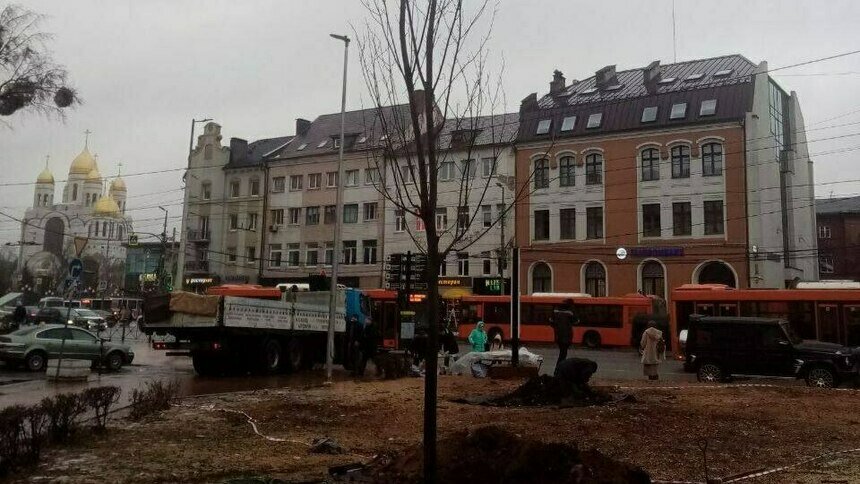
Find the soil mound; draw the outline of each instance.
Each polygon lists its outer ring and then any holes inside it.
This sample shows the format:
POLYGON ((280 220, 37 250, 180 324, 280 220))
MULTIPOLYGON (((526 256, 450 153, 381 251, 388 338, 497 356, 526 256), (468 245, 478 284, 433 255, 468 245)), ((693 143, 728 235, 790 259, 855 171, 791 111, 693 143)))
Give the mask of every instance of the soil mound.
MULTIPOLYGON (((635 484, 651 482, 649 475, 642 469, 610 458, 595 450, 580 452, 575 446, 558 443, 547 443, 525 439, 497 426, 480 427, 472 432, 458 432, 438 441, 438 482, 473 484, 477 483, 606 484, 635 484)), ((412 448, 390 461, 370 470, 373 482, 392 483, 422 482, 422 449, 420 445, 412 448)))
POLYGON ((601 389, 592 387, 587 384, 574 384, 567 380, 547 375, 542 375, 529 379, 519 387, 506 395, 463 399, 456 399, 454 402, 484 405, 509 407, 522 406, 556 406, 563 407, 600 405, 625 401, 636 401, 632 395, 609 393, 601 389))

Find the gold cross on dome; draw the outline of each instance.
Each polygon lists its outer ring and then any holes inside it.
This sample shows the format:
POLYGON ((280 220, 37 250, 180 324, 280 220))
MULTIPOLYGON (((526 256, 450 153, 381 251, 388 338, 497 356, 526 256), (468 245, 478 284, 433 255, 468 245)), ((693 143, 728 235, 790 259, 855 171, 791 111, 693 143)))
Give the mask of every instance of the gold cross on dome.
POLYGON ((49 167, 49 163, 50 155, 46 155, 45 160, 45 168, 47 169, 49 167))
POLYGON ((89 136, 92 132, 88 129, 84 131, 85 137, 85 148, 89 147, 88 146, 88 140, 89 136))
POLYGON ((124 163, 120 162, 118 164, 118 177, 121 176, 121 171, 123 164, 124 163))

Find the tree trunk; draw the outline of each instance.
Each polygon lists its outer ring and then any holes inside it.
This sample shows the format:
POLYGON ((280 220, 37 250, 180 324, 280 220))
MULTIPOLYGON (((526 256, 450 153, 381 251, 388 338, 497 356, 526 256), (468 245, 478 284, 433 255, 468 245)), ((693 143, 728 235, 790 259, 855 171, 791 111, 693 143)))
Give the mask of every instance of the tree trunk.
POLYGON ((425 277, 427 285, 428 296, 426 300, 426 315, 428 327, 428 340, 425 358, 424 421, 423 449, 424 453, 424 477, 425 483, 436 483, 436 477, 437 395, 438 378, 437 374, 439 334, 439 296, 437 272, 440 264, 440 259, 438 251, 438 238, 433 234, 428 237, 428 244, 427 265, 425 277))

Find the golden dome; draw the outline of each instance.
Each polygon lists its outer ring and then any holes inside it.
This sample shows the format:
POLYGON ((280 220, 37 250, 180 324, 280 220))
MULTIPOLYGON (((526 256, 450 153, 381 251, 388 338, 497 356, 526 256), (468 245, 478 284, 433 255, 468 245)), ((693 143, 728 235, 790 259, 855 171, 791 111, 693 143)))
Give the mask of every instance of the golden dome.
POLYGON ((89 174, 92 170, 97 169, 96 162, 94 158, 86 147, 82 151, 73 161, 70 167, 69 174, 80 174, 85 175, 89 174))
POLYGON ((120 208, 114 199, 109 195, 99 199, 94 206, 94 215, 99 216, 105 216, 112 217, 120 215, 120 208))
POLYGON ((45 183, 54 184, 54 178, 51 171, 47 167, 37 176, 37 183, 45 183))
POLYGON ((126 191, 126 185, 124 181, 121 177, 116 177, 111 184, 110 189, 112 191, 126 191))
POLYGON ((100 184, 101 182, 101 177, 100 172, 99 172, 97 167, 94 167, 88 174, 86 180, 86 182, 95 182, 100 184))

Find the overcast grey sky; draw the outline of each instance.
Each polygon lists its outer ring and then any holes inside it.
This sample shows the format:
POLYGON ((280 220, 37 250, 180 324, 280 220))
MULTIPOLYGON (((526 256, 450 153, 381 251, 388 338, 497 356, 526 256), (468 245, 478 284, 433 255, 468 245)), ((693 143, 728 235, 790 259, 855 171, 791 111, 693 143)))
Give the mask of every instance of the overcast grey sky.
MULTIPOLYGON (((102 175, 113 175, 122 161, 124 173, 183 168, 185 163, 191 117, 212 117, 223 126, 225 142, 232 136, 250 139, 293 134, 295 117, 311 118, 340 109, 342 44, 328 37, 329 32, 351 34, 352 24, 360 29, 365 15, 359 0, 266 1, 204 0, 25 0, 15 2, 49 16, 42 28, 56 35, 52 45, 56 60, 65 64, 86 104, 68 113, 65 123, 29 115, 5 118, 11 127, 0 126, 0 182, 34 182, 48 154, 56 180, 64 180, 70 163, 83 147, 84 130, 91 129, 90 150, 98 154, 102 175)), ((562 70, 568 79, 588 77, 604 65, 616 63, 618 70, 641 67, 653 60, 672 62, 672 0, 608 1, 550 0, 532 1, 500 0, 490 46, 497 67, 503 56, 508 109, 514 112, 525 95, 546 92, 553 68, 562 70)), ((860 15, 860 1, 737 0, 705 1, 676 1, 677 59, 684 60, 739 52, 755 62, 767 60, 772 68, 860 48, 856 22, 860 15)), ((843 137, 809 144, 816 166, 817 196, 860 194, 858 158, 860 149, 860 54, 773 74, 785 90, 798 92, 807 125, 816 123, 808 139, 843 137)), ((177 225, 181 209, 181 170, 154 175, 127 177, 130 207, 138 231, 161 232, 161 213, 155 205, 162 204, 171 211, 170 227, 177 225)), ((32 202, 33 186, 0 187, 0 208, 19 217, 32 202)), ((350 65, 347 109, 370 107, 355 54, 350 65)), ((0 216, 0 242, 17 240, 21 225, 0 216)))

